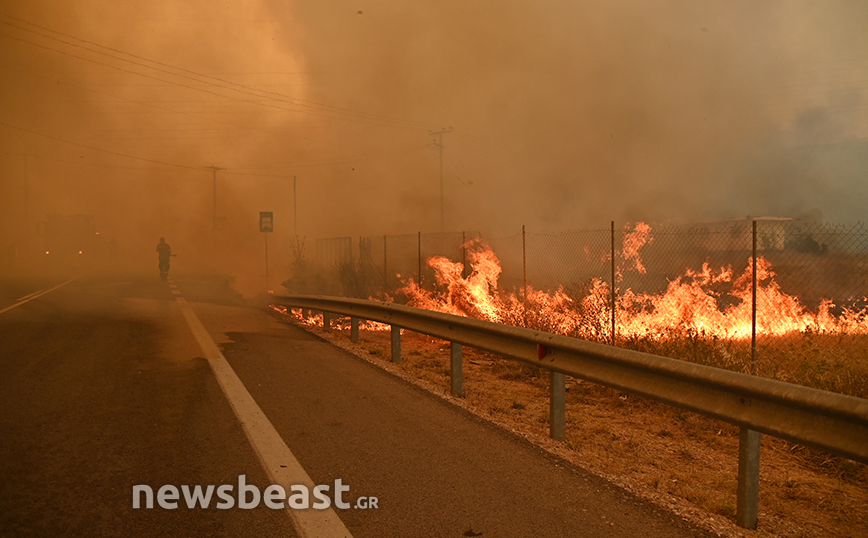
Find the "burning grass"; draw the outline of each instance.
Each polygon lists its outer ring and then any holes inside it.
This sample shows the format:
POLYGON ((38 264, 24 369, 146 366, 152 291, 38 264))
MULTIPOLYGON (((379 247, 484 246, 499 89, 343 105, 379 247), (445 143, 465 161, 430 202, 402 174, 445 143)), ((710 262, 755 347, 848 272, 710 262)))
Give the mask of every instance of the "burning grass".
MULTIPOLYGON (((631 288, 616 290, 615 308, 616 342, 619 346, 741 372, 752 371, 751 353, 753 268, 751 259, 738 277, 731 266, 714 270, 707 262, 700 270, 690 270, 670 281, 664 291, 656 294, 634 292, 631 288)), ((868 399, 868 305, 868 298, 852 299, 841 305, 825 298, 812 312, 797 297, 782 291, 771 264, 764 257, 757 258, 757 297, 758 375, 868 399)), ((466 278, 463 264, 441 257, 431 257, 427 263, 435 270, 436 285, 426 290, 409 278, 396 299, 412 306, 605 343, 612 342, 612 302, 610 285, 597 278, 576 286, 544 291, 528 286, 521 294, 498 289, 501 266, 496 255, 480 238, 467 242, 467 256, 472 269, 466 278)), ((650 227, 640 222, 625 238, 621 256, 625 266, 616 268, 620 280, 624 271, 646 272, 639 251, 652 240, 650 227)))

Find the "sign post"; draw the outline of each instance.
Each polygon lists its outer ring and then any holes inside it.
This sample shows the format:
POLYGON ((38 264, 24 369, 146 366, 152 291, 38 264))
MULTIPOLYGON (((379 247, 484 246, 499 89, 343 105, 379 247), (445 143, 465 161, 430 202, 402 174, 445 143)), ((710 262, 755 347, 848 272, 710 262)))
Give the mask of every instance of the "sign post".
POLYGON ((259 224, 260 228, 260 232, 264 233, 265 241, 265 267, 266 289, 270 294, 269 283, 268 260, 268 248, 267 241, 268 233, 273 233, 273 212, 267 211, 269 212, 260 212, 260 219, 259 224))

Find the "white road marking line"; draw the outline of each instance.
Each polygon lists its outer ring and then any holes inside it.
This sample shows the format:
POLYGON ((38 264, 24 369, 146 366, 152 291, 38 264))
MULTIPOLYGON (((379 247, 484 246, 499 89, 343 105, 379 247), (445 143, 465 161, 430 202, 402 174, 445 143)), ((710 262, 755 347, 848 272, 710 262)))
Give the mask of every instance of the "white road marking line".
POLYGON ((178 289, 173 289, 172 292, 174 295, 179 296, 181 295, 180 291, 176 290, 178 289))
POLYGON ((55 290, 80 278, 88 274, 93 271, 88 272, 78 276, 71 279, 45 291, 37 292, 26 299, 24 298, 18 300, 20 301, 1 310, 0 309, 0 314, 4 313, 15 308, 55 290))
POLYGON ((24 301, 25 300, 45 290, 39 290, 35 292, 33 292, 17 299, 16 302, 24 301))
MULTIPOLYGON (((190 306, 183 297, 176 297, 182 312, 193 334, 210 365, 217 381, 241 424, 250 443, 256 453, 272 484, 280 484, 289 495, 291 485, 303 484, 311 490, 315 485, 231 367, 190 306)), ((325 510, 310 509, 298 510, 286 507, 298 533, 304 538, 322 537, 327 538, 345 537, 353 538, 332 507, 325 510)))

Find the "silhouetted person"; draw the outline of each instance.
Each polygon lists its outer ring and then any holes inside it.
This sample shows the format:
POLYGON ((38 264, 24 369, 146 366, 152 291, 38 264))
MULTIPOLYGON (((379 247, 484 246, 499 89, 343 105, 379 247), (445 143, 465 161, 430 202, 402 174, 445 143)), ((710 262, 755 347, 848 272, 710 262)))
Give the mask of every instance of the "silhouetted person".
POLYGON ((159 259, 159 268, 162 278, 166 279, 168 274, 170 257, 171 257, 171 247, 166 243, 164 238, 161 236, 160 241, 156 248, 159 259))

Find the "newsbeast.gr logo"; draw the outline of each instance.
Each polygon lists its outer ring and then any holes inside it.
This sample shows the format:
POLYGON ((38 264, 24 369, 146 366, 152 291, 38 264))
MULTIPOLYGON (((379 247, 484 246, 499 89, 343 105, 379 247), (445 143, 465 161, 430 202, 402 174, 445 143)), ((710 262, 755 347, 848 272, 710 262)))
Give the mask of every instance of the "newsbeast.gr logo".
MULTIPOLYGON (((208 485, 204 488, 200 485, 191 486, 183 485, 179 487, 172 485, 164 485, 159 488, 156 494, 157 503, 162 509, 173 510, 178 508, 182 497, 188 509, 208 509, 215 492, 220 501, 215 503, 215 508, 223 510, 231 509, 236 506, 240 509, 253 509, 259 506, 261 500, 269 508, 277 510, 287 508, 324 510, 333 505, 339 509, 378 509, 378 497, 369 496, 358 497, 354 505, 344 501, 343 495, 349 492, 351 486, 343 484, 341 478, 334 481, 333 498, 329 496, 330 485, 318 485, 312 488, 299 484, 289 486, 291 493, 288 497, 285 488, 275 484, 270 485, 261 494, 258 486, 246 483, 246 474, 238 476, 237 497, 233 495, 234 484, 226 484, 217 486, 208 485)), ((154 508, 154 490, 146 484, 132 485, 132 509, 140 509, 143 505, 147 509, 154 508)))

